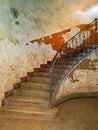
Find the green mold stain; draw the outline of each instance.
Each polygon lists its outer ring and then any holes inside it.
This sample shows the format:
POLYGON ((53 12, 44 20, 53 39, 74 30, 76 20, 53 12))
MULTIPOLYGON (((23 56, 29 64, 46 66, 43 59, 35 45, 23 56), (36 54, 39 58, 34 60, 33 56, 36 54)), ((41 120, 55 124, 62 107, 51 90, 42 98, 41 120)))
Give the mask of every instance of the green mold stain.
POLYGON ((14 8, 10 7, 10 12, 13 16, 13 18, 18 18, 19 14, 18 10, 14 8))
POLYGON ((19 25, 19 22, 17 21, 14 23, 17 25, 19 25))

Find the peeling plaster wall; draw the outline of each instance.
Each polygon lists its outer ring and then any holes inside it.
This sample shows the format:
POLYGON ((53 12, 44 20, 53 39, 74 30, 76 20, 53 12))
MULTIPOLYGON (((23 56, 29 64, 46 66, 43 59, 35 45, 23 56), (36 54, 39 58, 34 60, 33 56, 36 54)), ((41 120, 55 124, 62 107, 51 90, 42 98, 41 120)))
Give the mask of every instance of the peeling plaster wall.
POLYGON ((81 29, 87 23, 91 21, 92 18, 94 18, 94 14, 90 15, 90 14, 88 9, 93 6, 98 2, 97 0, 87 0, 85 3, 85 0, 81 1, 82 0, 75 1, 77 0, 68 0, 70 1, 62 0, 29 0, 0 0, 0 101, 2 100, 4 96, 4 92, 5 92, 12 89, 14 83, 19 82, 21 76, 26 76, 26 72, 33 71, 34 67, 39 67, 41 63, 45 63, 49 60, 53 60, 52 59, 56 52, 55 50, 58 50, 66 41, 81 29), (19 16, 16 18, 14 18, 10 11, 10 8, 14 8, 19 12, 19 16), (39 44, 40 40, 39 39, 42 37, 46 37, 41 42, 41 44, 39 44), (76 27, 75 26, 79 24, 82 24, 85 23, 84 25, 76 27), (75 27, 76 28, 70 29, 68 29, 74 26, 75 27), (29 41, 33 41, 32 43, 29 41), (70 18, 70 23, 69 21, 70 18), (63 41, 62 39, 63 36, 63 41))
POLYGON ((32 72, 34 68, 39 68, 41 64, 45 64, 48 62, 46 61, 51 61, 54 55, 55 55, 55 51, 52 50, 51 45, 46 45, 42 43, 42 45, 40 46, 35 42, 34 44, 30 43, 26 44, 24 43, 18 44, 16 45, 12 43, 12 42, 7 39, 6 39, 1 42, 1 44, 2 50, 0 54, 0 100, 1 98, 1 101, 4 96, 4 92, 5 92, 12 89, 14 84, 18 82, 20 82, 20 77, 22 77, 26 76, 27 72, 32 72))
POLYGON ((61 100, 62 102, 62 98, 66 97, 67 96, 72 95, 74 94, 83 93, 98 92, 98 55, 96 55, 96 53, 98 54, 98 48, 97 51, 94 51, 86 58, 73 70, 67 78, 68 79, 64 79, 61 84, 59 88, 58 92, 55 97, 55 101, 61 100))

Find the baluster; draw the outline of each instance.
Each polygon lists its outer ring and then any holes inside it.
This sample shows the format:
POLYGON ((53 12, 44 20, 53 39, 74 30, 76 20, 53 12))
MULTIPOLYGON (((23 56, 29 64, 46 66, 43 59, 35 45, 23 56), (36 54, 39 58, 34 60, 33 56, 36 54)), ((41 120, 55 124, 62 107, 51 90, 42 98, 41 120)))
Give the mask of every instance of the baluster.
POLYGON ((92 42, 92 37, 93 39, 92 34, 93 34, 91 29, 89 30, 90 34, 90 45, 92 42))
POLYGON ((85 37, 85 32, 81 33, 83 34, 82 39, 83 37, 83 43, 84 45, 85 37))
POLYGON ((68 48, 70 48, 70 42, 68 42, 68 48))
POLYGON ((69 42, 67 42, 66 47, 66 53, 70 52, 69 51, 70 46, 69 42))
POLYGON ((75 49, 77 49, 78 45, 78 39, 77 41, 78 38, 76 36, 75 43, 75 49))
POLYGON ((71 48, 73 48, 73 45, 71 41, 69 41, 70 47, 71 48))
POLYGON ((82 43, 81 38, 81 31, 79 34, 79 43, 78 41, 79 45, 80 47, 82 43))
POLYGON ((52 92, 53 80, 53 71, 51 67, 50 72, 50 98, 52 98, 52 92))
POLYGON ((87 25, 87 43, 86 43, 88 47, 89 41, 88 43, 89 36, 89 32, 88 34, 89 30, 89 25, 87 25))
POLYGON ((83 32, 82 35, 82 47, 84 50, 85 46, 85 32, 83 32))
MULTIPOLYGON (((63 62, 64 58, 64 57, 65 53, 61 59, 63 62)), ((65 46, 63 49, 66 50, 65 46)), ((63 50, 60 52, 63 53, 63 50)))
POLYGON ((74 48, 74 38, 72 38, 72 48, 74 48))
POLYGON ((60 78, 60 66, 61 62, 60 64, 61 58, 61 52, 60 50, 59 59, 59 67, 58 65, 59 72, 58 81, 60 78))
POLYGON ((57 82, 59 78, 60 73, 59 70, 60 61, 59 63, 60 59, 60 55, 61 55, 59 51, 57 59, 57 74, 55 71, 55 80, 57 78, 57 82), (56 76, 57 76, 58 77, 56 77, 56 76))
POLYGON ((58 60, 59 55, 57 58, 57 77, 56 76, 56 70, 55 73, 55 80, 56 78, 58 79, 59 74, 58 63, 59 65, 58 60))
POLYGON ((95 43, 97 43, 97 19, 95 19, 95 43))

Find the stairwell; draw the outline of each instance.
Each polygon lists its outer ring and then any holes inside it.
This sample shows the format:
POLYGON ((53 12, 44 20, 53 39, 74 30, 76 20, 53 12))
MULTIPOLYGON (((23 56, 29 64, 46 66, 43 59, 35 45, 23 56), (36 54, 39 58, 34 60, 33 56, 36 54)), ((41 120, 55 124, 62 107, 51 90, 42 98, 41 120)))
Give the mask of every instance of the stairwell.
MULTIPOLYGON (((62 51, 63 53, 58 57, 54 58, 55 59, 55 63, 52 68, 52 82, 50 81, 51 79, 51 74, 50 76, 51 65, 47 64, 48 65, 44 68, 41 68, 41 72, 36 72, 35 71, 34 76, 28 78, 27 82, 23 83, 21 83, 21 87, 14 90, 13 91, 13 95, 5 99, 6 105, 3 106, 0 110, 0 112, 6 112, 11 114, 14 113, 23 115, 25 115, 23 114, 32 116, 36 115, 39 116, 52 117, 56 117, 58 113, 59 112, 57 107, 50 108, 51 104, 51 99, 53 96, 54 91, 56 86, 57 86, 59 81, 62 80, 62 77, 66 76, 73 68, 77 64, 87 55, 97 47, 94 45, 86 45, 85 43, 85 45, 77 47, 73 52, 73 48, 70 52, 70 47, 67 54, 65 52, 64 54, 64 50, 62 51), (50 84, 51 82, 51 86, 50 84), (52 85, 52 89, 51 87, 52 85)), ((54 61, 52 62, 54 63, 54 61)))

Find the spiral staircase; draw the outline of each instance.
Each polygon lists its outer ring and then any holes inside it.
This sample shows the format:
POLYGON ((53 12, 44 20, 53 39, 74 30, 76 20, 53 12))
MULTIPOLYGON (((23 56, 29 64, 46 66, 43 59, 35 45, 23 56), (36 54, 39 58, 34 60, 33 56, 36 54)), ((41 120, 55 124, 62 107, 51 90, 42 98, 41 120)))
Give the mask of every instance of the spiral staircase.
POLYGON ((38 115, 36 116, 56 117, 58 113, 58 109, 59 108, 55 107, 55 102, 54 98, 63 79, 68 76, 70 72, 75 66, 81 62, 81 60, 91 53, 94 50, 98 47, 98 29, 97 31, 98 23, 97 25, 98 20, 96 19, 89 24, 88 24, 80 31, 67 42, 64 45, 56 54, 51 63, 46 65, 43 69, 42 67, 40 72, 35 72, 33 77, 28 77, 28 78, 27 82, 23 83, 21 83, 21 87, 14 90, 13 91, 13 95, 5 99, 5 104, 2 108, 1 106, 0 112, 4 113, 8 113, 12 115, 14 113, 18 114, 22 116, 26 115, 26 116, 30 115, 31 116, 38 115))

